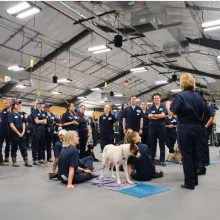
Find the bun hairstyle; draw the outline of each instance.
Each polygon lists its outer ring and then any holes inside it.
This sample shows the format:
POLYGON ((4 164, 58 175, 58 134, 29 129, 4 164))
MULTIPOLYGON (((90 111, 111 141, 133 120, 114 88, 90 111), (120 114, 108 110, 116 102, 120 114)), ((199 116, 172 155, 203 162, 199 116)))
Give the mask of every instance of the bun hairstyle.
POLYGON ((131 129, 127 129, 127 130, 124 137, 124 143, 126 144, 130 143, 129 140, 129 135, 134 131, 131 129))
POLYGON ((137 132, 133 131, 130 129, 131 130, 128 134, 127 132, 125 136, 126 136, 126 143, 125 144, 133 143, 135 141, 133 140, 137 134, 137 132))

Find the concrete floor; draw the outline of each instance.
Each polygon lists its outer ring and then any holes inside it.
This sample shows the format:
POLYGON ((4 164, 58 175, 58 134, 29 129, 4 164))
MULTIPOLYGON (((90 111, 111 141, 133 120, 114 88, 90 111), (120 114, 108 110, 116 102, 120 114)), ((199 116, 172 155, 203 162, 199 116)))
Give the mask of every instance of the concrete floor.
MULTIPOLYGON (((0 167, 0 220, 24 220, 28 219, 35 220, 59 220, 63 219, 68 220, 91 220, 95 219, 99 220, 103 219, 108 220, 140 220, 144 219, 165 220, 189 220, 196 219, 203 220, 219 218, 220 184, 220 164, 209 165, 207 175, 199 178, 199 186, 193 191, 184 190, 179 187, 183 182, 182 165, 170 165, 162 168, 165 174, 164 178, 147 182, 151 184, 172 189, 167 192, 140 199, 87 184, 75 185, 75 191, 68 191, 65 186, 58 181, 49 180, 45 172, 50 171, 52 164, 50 164, 39 167, 28 168, 24 167, 22 161, 19 161, 21 168, 5 167, 0 167)), ((211 147, 211 157, 220 161, 219 148, 211 147)), ((97 169, 101 165, 96 163, 95 165, 97 169)), ((98 157, 101 156, 97 153, 98 157)))

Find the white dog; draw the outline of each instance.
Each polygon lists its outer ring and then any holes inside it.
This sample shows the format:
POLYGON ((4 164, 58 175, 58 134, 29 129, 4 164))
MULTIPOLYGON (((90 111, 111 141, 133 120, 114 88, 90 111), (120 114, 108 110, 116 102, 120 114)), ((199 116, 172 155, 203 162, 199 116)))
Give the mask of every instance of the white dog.
POLYGON ((130 179, 128 174, 127 163, 128 158, 133 155, 134 156, 139 157, 139 151, 138 146, 133 143, 129 144, 123 144, 118 146, 112 145, 106 145, 103 152, 102 157, 102 163, 103 169, 102 167, 100 178, 104 178, 104 169, 105 167, 109 168, 111 165, 112 177, 117 179, 117 184, 121 184, 121 182, 119 174, 119 168, 122 163, 123 166, 127 181, 130 184, 134 184, 130 179), (113 171, 115 165, 116 169, 116 178, 113 171))

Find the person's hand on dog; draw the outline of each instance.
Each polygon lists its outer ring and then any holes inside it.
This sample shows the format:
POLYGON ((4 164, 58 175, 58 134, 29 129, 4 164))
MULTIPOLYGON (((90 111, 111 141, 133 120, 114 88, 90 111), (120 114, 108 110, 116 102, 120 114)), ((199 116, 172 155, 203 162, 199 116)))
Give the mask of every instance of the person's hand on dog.
POLYGON ((74 190, 74 186, 71 184, 69 185, 67 185, 67 189, 70 190, 74 190))

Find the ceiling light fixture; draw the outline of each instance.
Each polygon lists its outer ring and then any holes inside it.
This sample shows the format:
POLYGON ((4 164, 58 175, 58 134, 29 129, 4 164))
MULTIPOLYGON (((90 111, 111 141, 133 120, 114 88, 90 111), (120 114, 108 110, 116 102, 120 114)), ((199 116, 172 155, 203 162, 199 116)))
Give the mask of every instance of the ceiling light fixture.
POLYGON ((63 93, 56 91, 50 93, 54 95, 59 95, 63 93))
POLYGON ((32 8, 28 10, 17 15, 16 17, 22 19, 32 15, 36 14, 40 12, 40 9, 35 7, 33 8, 32 8))
POLYGON ((220 25, 220 20, 216 20, 214 21, 206 22, 202 23, 202 27, 205 28, 214 26, 219 25, 220 25))
POLYGON ((131 72, 144 72, 149 70, 144 66, 143 67, 139 67, 130 69, 131 72))
POLYGON ((142 100, 139 98, 136 99, 137 103, 138 102, 142 100))
POLYGON ((97 87, 98 88, 92 88, 91 91, 100 91, 101 89, 97 87))
POLYGON ((105 49, 92 52, 94 54, 96 54, 110 51, 113 50, 111 48, 107 48, 105 49))
POLYGON ((154 83, 159 85, 160 84, 164 84, 168 83, 168 82, 164 80, 159 80, 161 81, 154 81, 156 82, 154 83))
POLYGON ((105 100, 99 100, 99 103, 105 103, 105 100))
POLYGON ((123 97, 125 95, 121 94, 116 94, 113 96, 118 97, 123 97))
POLYGON ((86 97, 80 96, 78 97, 77 98, 77 99, 82 100, 86 100, 88 98, 86 97))
POLYGON ((58 79, 57 81, 60 83, 68 83, 72 81, 71 79, 66 78, 64 79, 58 79))
POLYGON ((147 105, 153 105, 153 102, 147 102, 147 105))
POLYGON ((21 89, 29 87, 26 85, 17 85, 16 88, 21 88, 21 89))
POLYGON ((120 106, 122 104, 118 103, 115 103, 116 106, 120 106))
POLYGON ((101 46, 97 46, 89 48, 88 47, 88 51, 92 52, 95 51, 106 49, 107 49, 107 46, 105 45, 99 45, 101 46))
POLYGON ((172 89, 171 92, 176 93, 183 91, 180 89, 172 89))
POLYGON ((215 26, 202 29, 205 31, 210 31, 220 29, 220 24, 219 26, 215 26))
POLYGON ((24 2, 17 4, 17 5, 12 7, 5 11, 9 14, 12 15, 20 12, 26 9, 31 7, 31 5, 30 4, 26 2, 24 2))
POLYGON ((8 70, 15 71, 20 71, 25 69, 26 68, 16 65, 10 67, 8 67, 8 70))
POLYGON ((220 56, 216 56, 218 57, 216 58, 220 60, 220 56))

